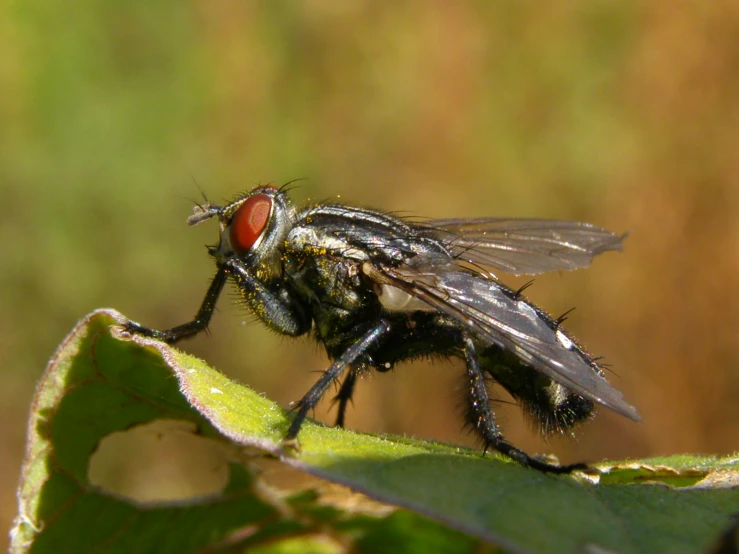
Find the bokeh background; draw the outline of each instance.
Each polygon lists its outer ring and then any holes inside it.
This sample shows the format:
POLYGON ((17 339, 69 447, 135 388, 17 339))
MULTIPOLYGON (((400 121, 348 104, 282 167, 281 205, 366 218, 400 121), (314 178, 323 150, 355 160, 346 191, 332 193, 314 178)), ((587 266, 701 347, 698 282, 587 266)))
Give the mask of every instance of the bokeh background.
MULTIPOLYGON (((727 454, 739 449, 739 36, 739 5, 734 0, 614 2, 356 2, 127 1, 6 2, 0 6, 0 331, 0 520, 7 529, 16 509, 14 496, 32 390, 53 350, 79 318, 95 308, 108 305, 145 324, 162 328, 187 321, 198 307, 214 269, 202 245, 216 241, 214 225, 187 228, 185 221, 202 188, 215 202, 257 185, 306 178, 292 195, 297 202, 340 196, 346 202, 431 217, 530 216, 585 220, 629 235, 624 253, 603 255, 589 270, 538 277, 528 296, 556 315, 576 305, 568 329, 613 367, 612 381, 642 413, 643 425, 606 412, 579 431, 577 440, 542 441, 511 405, 498 409, 509 439, 530 451, 553 451, 564 461, 661 455, 683 452, 727 454)), ((458 411, 461 362, 414 363, 363 381, 347 420, 352 429, 412 435, 471 445, 458 411)), ((328 362, 314 343, 271 335, 225 296, 208 336, 190 341, 183 347, 284 405, 301 397, 328 362)), ((179 453, 158 464, 187 474, 179 453)), ((332 422, 326 401, 315 414, 332 422)))

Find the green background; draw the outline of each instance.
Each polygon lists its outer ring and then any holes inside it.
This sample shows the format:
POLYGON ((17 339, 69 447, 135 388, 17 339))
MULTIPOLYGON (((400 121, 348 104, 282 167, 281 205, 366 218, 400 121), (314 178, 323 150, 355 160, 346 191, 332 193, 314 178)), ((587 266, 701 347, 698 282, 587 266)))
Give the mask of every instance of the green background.
MULTIPOLYGON (((733 453, 738 447, 739 290, 733 283, 739 269, 739 13, 731 0, 702 4, 661 1, 516 3, 468 2, 101 2, 77 0, 57 4, 32 0, 0 3, 0 337, 0 434, 0 518, 8 528, 16 509, 14 496, 32 389, 52 351, 79 318, 98 306, 110 306, 150 326, 167 327, 187 320, 197 308, 214 268, 202 245, 217 240, 214 226, 185 227, 185 220, 202 189, 216 202, 261 183, 307 178, 292 195, 297 202, 341 196, 342 201, 422 216, 537 216, 586 220, 630 235, 623 255, 607 254, 589 270, 541 277, 527 294, 556 315, 576 305, 567 327, 595 354, 606 354, 616 384, 644 416, 643 426, 606 413, 578 433, 579 441, 543 441, 533 434, 514 407, 499 407, 508 437, 528 451, 554 451, 565 461, 692 452, 733 453)), ((362 382, 346 423, 353 428, 474 444, 461 428, 458 405, 461 367, 458 362, 416 363, 362 382)), ((284 405, 302 396, 327 361, 308 339, 293 341, 264 331, 245 310, 223 298, 210 335, 186 343, 186 349, 284 405)), ((171 459, 158 460, 162 474, 187 474, 175 448, 171 459)), ((113 457, 109 472, 125 480, 113 457)), ((328 402, 315 415, 326 418, 328 402)))

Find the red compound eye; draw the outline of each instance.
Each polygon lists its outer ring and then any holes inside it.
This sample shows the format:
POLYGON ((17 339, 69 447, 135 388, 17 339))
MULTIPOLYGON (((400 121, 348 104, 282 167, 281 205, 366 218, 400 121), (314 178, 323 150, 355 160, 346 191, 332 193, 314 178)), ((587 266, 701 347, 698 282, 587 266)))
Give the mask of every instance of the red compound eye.
POLYGON ((261 237, 268 223, 272 207, 272 198, 265 194, 257 194, 252 196, 241 205, 232 217, 229 235, 232 249, 237 253, 242 254, 249 252, 261 237))

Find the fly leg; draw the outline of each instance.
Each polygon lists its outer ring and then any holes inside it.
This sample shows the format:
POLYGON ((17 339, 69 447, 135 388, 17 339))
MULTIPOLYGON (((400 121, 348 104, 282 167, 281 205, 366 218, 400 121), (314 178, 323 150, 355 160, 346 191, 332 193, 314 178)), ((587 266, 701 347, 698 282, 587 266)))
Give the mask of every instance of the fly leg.
POLYGON ((357 379, 357 370, 352 368, 344 380, 337 394, 334 398, 334 402, 338 402, 338 411, 335 426, 338 427, 344 427, 346 409, 348 404, 352 397, 355 387, 357 379))
POLYGON ((240 293, 253 313, 259 317, 265 325, 275 331, 288 336, 301 336, 310 330, 312 323, 312 319, 282 280, 276 279, 267 284, 255 277, 253 273, 245 266, 244 262, 238 259, 230 259, 225 264, 240 293))
POLYGON ((128 322, 124 327, 127 332, 154 338, 172 344, 181 340, 192 337, 206 330, 214 312, 216 303, 228 278, 231 277, 252 311, 261 318, 263 322, 272 329, 285 335, 298 336, 310 330, 311 320, 281 281, 275 280, 267 285, 255 277, 244 266, 244 262, 236 258, 227 260, 219 268, 209 287, 195 318, 191 321, 167 330, 157 330, 144 327, 134 322, 128 322))
MULTIPOLYGON (((353 367, 344 380, 341 385, 338 392, 334 398, 332 403, 338 403, 338 411, 335 426, 344 428, 345 414, 348 404, 352 399, 356 384, 362 370, 361 368, 353 367)), ((380 364, 371 363, 370 366, 377 371, 383 373, 392 370, 392 363, 380 364)))
POLYGON ((157 330, 144 327, 132 321, 127 322, 124 327, 127 332, 157 339, 170 344, 175 343, 183 339, 192 337, 207 329, 213 314, 217 300, 227 280, 228 272, 225 266, 221 266, 213 279, 194 319, 186 323, 167 330, 157 330))
POLYGON ((297 412, 289 428, 285 438, 286 443, 294 442, 308 412, 314 408, 330 385, 340 376, 342 372, 353 364, 385 335, 391 328, 388 322, 384 320, 380 320, 374 325, 356 342, 351 346, 340 356, 330 366, 302 399, 296 404, 297 412))
POLYGON ((529 467, 545 472, 561 474, 569 473, 577 469, 585 469, 586 464, 574 464, 563 466, 546 463, 531 457, 524 452, 505 441, 495 421, 495 416, 491 407, 489 394, 483 372, 480 367, 476 349, 473 342, 468 336, 464 336, 463 340, 467 370, 467 396, 468 404, 466 412, 466 418, 468 422, 483 441, 485 450, 492 448, 515 460, 524 466, 529 467))

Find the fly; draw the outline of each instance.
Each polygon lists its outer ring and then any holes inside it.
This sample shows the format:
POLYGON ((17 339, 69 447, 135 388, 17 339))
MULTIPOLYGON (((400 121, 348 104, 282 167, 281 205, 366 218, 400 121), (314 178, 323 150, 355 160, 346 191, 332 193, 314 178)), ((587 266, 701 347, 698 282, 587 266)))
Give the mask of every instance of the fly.
POLYGON ((193 321, 167 330, 152 330, 130 321, 127 331, 173 343, 206 330, 221 291, 228 281, 234 284, 254 314, 267 326, 282 334, 295 337, 310 333, 324 347, 332 364, 294 407, 295 414, 284 441, 295 444, 302 423, 330 386, 343 376, 336 398, 338 405, 337 425, 341 427, 360 373, 370 370, 385 372, 404 360, 433 355, 461 358, 465 363, 465 421, 479 437, 485 450, 494 449, 526 466, 547 472, 565 473, 584 468, 585 464, 556 465, 528 455, 505 440, 492 410, 489 383, 505 388, 545 434, 564 432, 593 415, 596 403, 635 421, 641 420, 634 407, 605 378, 601 366, 560 326, 563 318, 555 319, 522 296, 522 291, 503 286, 485 267, 517 275, 586 267, 598 253, 621 250, 623 237, 585 223, 540 219, 442 219, 413 222, 378 211, 328 203, 297 208, 291 203, 285 187, 260 186, 221 207, 209 203, 195 208, 187 223, 193 225, 215 217, 220 225, 219 244, 208 248, 218 270, 193 321))

